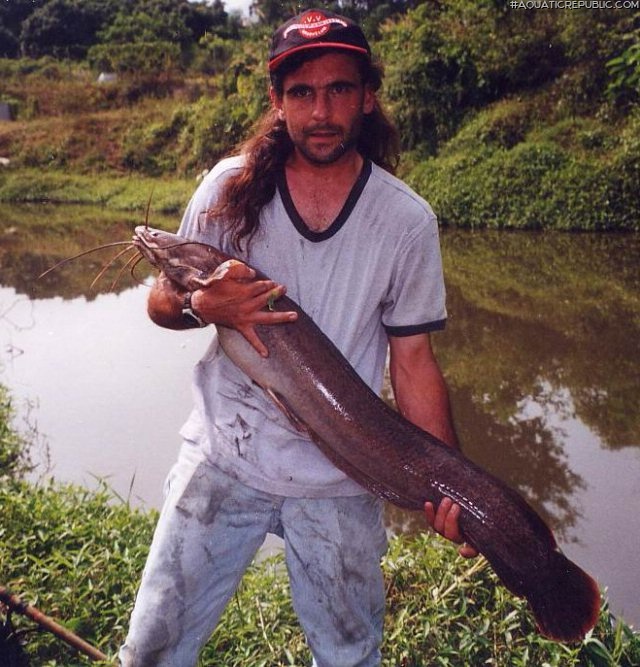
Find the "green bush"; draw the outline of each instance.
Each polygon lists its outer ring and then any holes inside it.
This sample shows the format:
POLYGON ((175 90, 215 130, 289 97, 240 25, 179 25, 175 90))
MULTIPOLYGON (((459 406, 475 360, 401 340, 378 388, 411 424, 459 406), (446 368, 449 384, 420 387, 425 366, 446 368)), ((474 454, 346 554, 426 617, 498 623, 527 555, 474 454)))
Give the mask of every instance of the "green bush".
POLYGON ((0 384, 0 485, 7 483, 7 480, 19 478, 31 468, 29 456, 29 443, 12 428, 11 423, 14 413, 11 399, 5 387, 0 384))
POLYGON ((589 230, 594 231, 611 229, 633 231, 640 230, 640 205, 637 195, 640 172, 639 114, 617 121, 619 132, 612 132, 609 119, 569 119, 538 127, 531 120, 534 101, 498 102, 468 122, 442 150, 440 155, 417 164, 408 175, 408 180, 434 207, 442 223, 458 226, 533 229, 589 230))
MULTIPOLYGON (((107 652, 115 650, 114 641, 122 640, 128 623, 130 608, 151 538, 155 515, 135 512, 122 503, 114 503, 111 495, 105 490, 91 492, 70 486, 50 486, 34 487, 22 481, 0 487, 0 504, 3 508, 0 536, 0 569, 3 575, 2 583, 91 643, 107 652)), ((49 633, 28 634, 28 651, 38 665, 52 664, 66 666, 77 663, 73 650, 49 633)), ((15 625, 28 628, 30 623, 14 618, 15 625)))
POLYGON ((135 74, 154 73, 172 71, 179 66, 181 53, 179 45, 171 42, 158 40, 149 42, 111 43, 93 45, 89 51, 88 60, 94 68, 107 70, 111 72, 135 74))
POLYGON ((619 56, 608 61, 607 66, 608 72, 611 79, 607 89, 609 96, 618 102, 628 102, 637 101, 640 97, 640 42, 636 42, 630 46, 619 56))
POLYGON ((176 171, 178 157, 176 147, 181 131, 189 112, 183 111, 176 111, 168 121, 162 121, 141 127, 134 128, 124 136, 122 147, 122 163, 125 168, 150 176, 159 176, 165 173, 176 171))
POLYGON ((477 89, 477 74, 476 69, 464 42, 453 39, 447 31, 442 30, 442 15, 447 13, 425 2, 412 11, 381 27, 381 40, 375 45, 385 65, 385 96, 399 128, 404 148, 409 150, 423 144, 429 152, 435 152, 439 144, 450 137, 463 116, 466 107, 471 105, 477 89))

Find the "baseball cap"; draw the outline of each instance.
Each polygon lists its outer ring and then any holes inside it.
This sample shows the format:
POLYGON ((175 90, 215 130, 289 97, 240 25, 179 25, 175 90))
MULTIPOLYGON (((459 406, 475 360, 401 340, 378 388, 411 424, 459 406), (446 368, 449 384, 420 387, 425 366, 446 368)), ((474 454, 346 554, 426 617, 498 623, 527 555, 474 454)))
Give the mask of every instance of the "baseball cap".
POLYGON ((340 48, 364 54, 370 57, 371 51, 366 38, 361 28, 354 22, 347 18, 326 10, 311 9, 289 20, 278 28, 274 34, 269 55, 268 67, 270 71, 276 70, 286 58, 295 53, 312 48, 340 48))

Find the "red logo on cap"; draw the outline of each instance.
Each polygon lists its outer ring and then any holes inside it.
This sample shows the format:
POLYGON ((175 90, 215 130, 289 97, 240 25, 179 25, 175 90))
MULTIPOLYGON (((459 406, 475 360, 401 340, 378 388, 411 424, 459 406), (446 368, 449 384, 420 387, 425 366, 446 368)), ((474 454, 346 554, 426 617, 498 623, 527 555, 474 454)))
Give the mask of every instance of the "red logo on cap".
POLYGON ((305 14, 301 18, 301 22, 291 25, 285 30, 284 35, 285 40, 291 31, 296 30, 306 39, 313 39, 321 37, 329 31, 332 24, 335 23, 347 28, 347 23, 341 19, 334 17, 328 18, 322 12, 312 11, 305 14))

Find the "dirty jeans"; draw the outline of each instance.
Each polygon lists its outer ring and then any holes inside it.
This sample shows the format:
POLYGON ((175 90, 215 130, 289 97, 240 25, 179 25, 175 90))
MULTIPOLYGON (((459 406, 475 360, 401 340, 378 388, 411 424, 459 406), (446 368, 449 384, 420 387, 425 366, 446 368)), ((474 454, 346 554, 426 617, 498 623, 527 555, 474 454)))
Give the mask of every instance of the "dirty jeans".
POLYGON ((121 667, 191 667, 197 664, 198 654, 211 635, 223 611, 268 532, 282 536, 294 608, 303 629, 317 667, 370 667, 379 665, 384 611, 384 590, 379 560, 387 548, 380 501, 368 495, 335 498, 303 499, 272 495, 247 487, 193 454, 195 447, 185 441, 179 460, 168 477, 165 501, 139 588, 126 642, 120 652, 121 667))

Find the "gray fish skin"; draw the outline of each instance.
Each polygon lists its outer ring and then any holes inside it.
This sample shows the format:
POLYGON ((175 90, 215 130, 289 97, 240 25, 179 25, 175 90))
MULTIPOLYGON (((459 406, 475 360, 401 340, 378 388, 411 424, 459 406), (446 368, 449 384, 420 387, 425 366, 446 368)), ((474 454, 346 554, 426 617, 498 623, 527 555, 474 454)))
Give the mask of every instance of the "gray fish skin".
MULTIPOLYGON (((274 310, 298 312, 297 322, 255 327, 270 354, 263 359, 237 330, 218 325, 219 343, 230 359, 271 396, 300 430, 306 431, 318 447, 340 469, 371 492, 403 508, 421 510, 427 500, 437 505, 445 495, 461 506, 459 524, 466 540, 485 556, 504 585, 516 595, 527 598, 541 633, 552 639, 569 642, 580 640, 596 623, 601 602, 597 582, 561 553, 549 528, 519 494, 466 458, 463 454, 419 428, 394 411, 365 384, 335 346, 295 302, 283 296, 274 303, 274 310)), ((210 284, 213 271, 230 257, 215 248, 147 227, 137 227, 133 244, 154 265, 185 289, 194 290, 210 284)), ((267 278, 257 271, 257 278, 267 278)))

